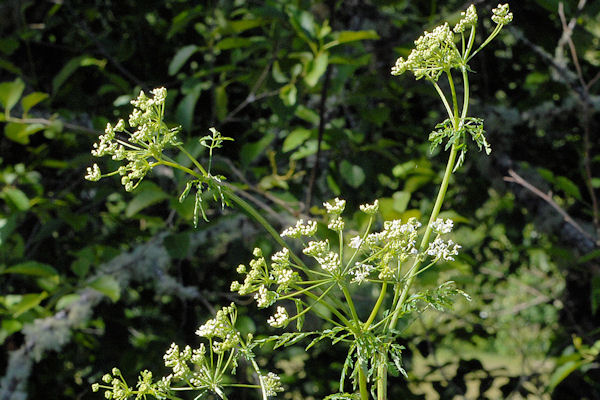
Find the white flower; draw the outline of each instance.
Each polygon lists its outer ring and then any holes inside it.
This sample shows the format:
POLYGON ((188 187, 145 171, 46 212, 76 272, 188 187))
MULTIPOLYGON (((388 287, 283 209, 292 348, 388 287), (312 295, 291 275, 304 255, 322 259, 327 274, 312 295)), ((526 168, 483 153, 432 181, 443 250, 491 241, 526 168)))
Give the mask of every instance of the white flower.
POLYGON ((325 256, 329 250, 329 244, 328 239, 324 241, 310 241, 307 246, 303 251, 304 254, 311 256, 316 258, 325 256))
POLYGON ((360 263, 358 261, 350 272, 351 275, 353 275, 353 280, 352 278, 351 283, 358 283, 359 285, 368 277, 370 273, 374 268, 372 265, 360 263))
POLYGON ((275 327, 284 327, 286 324, 289 318, 287 311, 284 307, 278 305, 276 313, 267 320, 267 322, 270 326, 275 327))
POLYGON ((349 247, 356 249, 359 249, 362 244, 362 240, 360 236, 356 236, 352 238, 349 243, 349 247))
POLYGON ((444 220, 440 218, 439 218, 435 221, 431 223, 431 227, 433 231, 439 234, 446 234, 451 232, 453 227, 453 220, 449 219, 444 220))
POLYGON ((343 231, 344 227, 344 222, 342 218, 338 216, 338 217, 330 221, 328 225, 328 228, 334 231, 339 232, 343 231))
POLYGON ((87 169, 87 173, 85 177, 86 180, 93 181, 99 181, 101 178, 101 172, 97 164, 95 162, 92 167, 88 167, 87 169))
POLYGON ((431 242, 425 253, 435 258, 435 260, 443 259, 448 261, 452 261, 455 259, 451 256, 457 255, 458 251, 461 247, 460 245, 456 244, 451 240, 448 240, 446 243, 442 238, 438 238, 431 242))
POLYGON ((280 236, 284 237, 286 236, 294 238, 299 238, 302 236, 312 236, 316 233, 317 229, 317 223, 314 221, 308 221, 305 226, 303 219, 299 219, 294 227, 289 227, 282 232, 280 236))
POLYGON ((278 296, 276 292, 268 291, 264 285, 261 285, 258 291, 254 297, 257 301, 257 306, 260 308, 264 308, 269 306, 273 304, 276 300, 278 296))
POLYGON ((330 273, 332 273, 339 268, 340 264, 340 262, 338 254, 333 252, 329 252, 325 257, 321 258, 317 258, 317 260, 323 269, 330 273))
POLYGON ((287 264, 289 259, 289 250, 286 248, 284 248, 280 251, 275 253, 271 258, 272 261, 276 263, 283 264, 287 264))
POLYGON ((324 202, 323 204, 326 209, 328 214, 332 214, 337 215, 341 214, 344 210, 347 201, 336 198, 333 200, 334 204, 330 204, 329 202, 324 202))
POLYGON ((378 200, 375 200, 373 204, 366 204, 360 205, 360 210, 367 214, 372 215, 377 214, 379 205, 378 200))

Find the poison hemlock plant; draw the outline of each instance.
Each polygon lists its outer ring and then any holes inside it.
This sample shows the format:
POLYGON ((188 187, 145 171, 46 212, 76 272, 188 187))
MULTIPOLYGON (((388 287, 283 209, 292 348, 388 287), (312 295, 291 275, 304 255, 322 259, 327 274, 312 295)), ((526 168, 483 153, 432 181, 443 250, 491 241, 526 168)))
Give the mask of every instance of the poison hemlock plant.
POLYGON ((96 181, 102 177, 119 174, 126 190, 133 190, 152 168, 162 164, 184 171, 191 176, 182 194, 182 200, 193 188, 196 192, 196 221, 200 212, 205 217, 201 193, 208 190, 223 205, 232 202, 241 207, 259 222, 281 246, 281 250, 268 257, 257 247, 248 266, 240 265, 237 270, 244 282, 232 282, 231 291, 254 297, 258 307, 273 310, 266 322, 273 327, 287 330, 283 333, 258 340, 250 334, 244 336, 236 327, 237 313, 235 303, 223 308, 195 332, 206 342, 194 349, 173 344, 164 357, 165 365, 173 370, 171 374, 156 381, 148 370, 141 372, 137 385, 130 387, 117 368, 92 387, 94 391, 102 389, 108 399, 146 398, 175 399, 184 391, 199 392, 198 398, 211 391, 224 400, 232 388, 258 388, 264 400, 284 390, 276 374, 262 371, 255 359, 254 348, 270 343, 277 347, 293 345, 309 339, 307 349, 324 339, 346 347, 347 353, 340 375, 338 391, 327 399, 387 399, 387 374, 404 373, 398 327, 399 321, 429 308, 443 310, 451 307, 457 295, 468 296, 448 280, 436 288, 415 292, 411 290, 417 277, 440 262, 452 260, 461 247, 446 236, 452 232, 453 220, 438 218, 451 176, 462 164, 468 148, 468 137, 489 155, 491 148, 485 138, 482 120, 468 116, 469 98, 469 60, 491 41, 512 18, 507 5, 499 5, 493 12, 494 31, 474 50, 477 16, 475 6, 470 6, 452 30, 447 23, 421 35, 407 59, 399 58, 391 71, 394 76, 411 70, 417 79, 425 79, 434 86, 449 116, 429 136, 432 148, 442 144, 449 150, 449 158, 436 200, 426 226, 415 219, 384 221, 382 230, 374 231, 379 201, 359 207, 370 217, 366 229, 352 238, 345 235, 345 222, 342 216, 347 202, 338 198, 324 204, 328 218, 327 227, 335 239, 322 239, 317 236, 317 221, 299 221, 279 234, 258 212, 236 195, 224 182, 225 177, 211 174, 212 151, 230 139, 211 128, 212 135, 203 137, 200 142, 209 149, 209 163, 206 169, 178 143, 176 137, 179 128, 169 128, 163 120, 166 89, 154 89, 152 99, 142 94, 132 102, 136 108, 128 121, 134 132, 127 131, 122 120, 113 127, 109 125, 92 152, 95 156, 111 155, 113 159, 126 161, 125 165, 103 176, 96 164, 88 169, 87 179, 96 181), (379 294, 368 315, 359 315, 353 297, 356 286, 372 285, 379 294), (257 384, 234 384, 227 374, 234 374, 240 359, 250 364, 257 377, 257 384), (169 147, 177 148, 193 162, 194 170, 177 163, 162 152, 169 147), (324 322, 325 329, 304 331, 304 319, 309 312, 324 322), (462 77, 463 97, 460 107, 453 74, 456 69, 462 77), (302 254, 297 254, 281 237, 302 241, 302 254), (445 93, 438 81, 443 75, 447 80, 449 93, 445 93))

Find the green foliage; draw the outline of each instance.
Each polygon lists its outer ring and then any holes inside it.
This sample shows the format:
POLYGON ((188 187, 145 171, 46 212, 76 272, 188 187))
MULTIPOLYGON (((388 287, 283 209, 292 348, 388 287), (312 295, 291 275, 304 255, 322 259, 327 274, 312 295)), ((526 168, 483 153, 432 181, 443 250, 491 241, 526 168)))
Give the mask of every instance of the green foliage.
MULTIPOLYGON (((208 151, 197 141, 212 126, 234 138, 212 158, 212 173, 229 177, 231 191, 256 206, 278 230, 299 216, 321 218, 313 204, 344 193, 351 209, 379 197, 381 220, 421 218, 432 210, 435 184, 443 180, 441 158, 424 143, 424 129, 446 119, 432 92, 421 83, 388 78, 391 54, 407 56, 425 21, 429 32, 437 21, 459 22, 461 2, 345 2, 332 6, 319 1, 216 2, 192 5, 172 0, 139 6, 128 1, 110 5, 99 1, 38 4, 32 1, 4 4, 0 16, 0 107, 0 272, 14 267, 35 273, 3 273, 0 294, 0 338, 4 351, 0 398, 80 398, 92 395, 88 386, 117 363, 126 371, 141 371, 151 366, 157 376, 169 373, 156 364, 171 341, 193 343, 192 333, 229 292, 229 283, 237 276, 230 266, 246 262, 246 254, 257 245, 270 255, 274 246, 234 208, 226 208, 202 185, 180 204, 177 197, 190 181, 183 171, 153 170, 133 193, 120 193, 116 179, 93 185, 79 180, 90 160, 89 146, 108 123, 130 114, 129 102, 143 90, 165 83, 169 90, 164 116, 167 127, 184 126, 178 138, 203 167, 209 165, 208 151), (147 186, 149 201, 136 211, 127 207, 147 186), (193 228, 193 214, 202 215, 199 200, 209 222, 193 228), (304 204, 320 147, 310 203, 304 204), (104 293, 89 287, 105 279, 104 293)), ((599 305, 592 189, 597 189, 597 143, 585 144, 586 129, 593 133, 597 114, 598 4, 561 2, 571 34, 563 32, 558 1, 540 1, 515 5, 515 25, 489 50, 470 59, 473 112, 485 119, 486 140, 495 149, 488 160, 472 151, 451 183, 442 216, 457 222, 451 237, 463 246, 457 258, 420 273, 411 293, 426 294, 448 280, 472 296, 472 302, 457 302, 452 313, 427 312, 399 324, 406 379, 388 362, 389 398, 478 396, 492 398, 522 397, 549 398, 550 377, 566 377, 554 386, 554 398, 583 397, 598 390, 595 363, 580 364, 571 334, 575 332, 590 349, 599 337, 594 322, 599 305), (554 209, 518 185, 502 182, 508 164, 555 203, 554 209), (566 222, 556 208, 565 211, 576 225, 566 222)), ((289 398, 321 398, 339 388, 340 377, 328 369, 345 370, 346 392, 356 359, 346 358, 344 342, 317 341, 305 352, 312 336, 296 345, 278 348, 272 363, 263 366, 263 350, 256 348, 261 367, 278 371, 289 398)), ((239 330, 254 333, 253 322, 269 317, 236 299, 239 330)), ((296 301, 287 310, 302 315, 283 332, 299 329, 314 332, 320 324, 296 301)), ((355 288, 357 314, 366 317, 377 296, 364 284, 355 288)), ((369 217, 360 212, 345 215, 347 232, 363 232, 369 217)), ((164 154, 193 171, 193 161, 173 147, 164 154)), ((235 379, 256 384, 251 369, 241 366, 235 379)), ((494 23, 479 21, 481 31, 494 32, 494 23)), ((118 168, 114 160, 100 164, 103 172, 118 168)), ((470 26, 460 25, 468 45, 470 26)), ((137 377, 123 373, 126 382, 135 385, 137 377)))

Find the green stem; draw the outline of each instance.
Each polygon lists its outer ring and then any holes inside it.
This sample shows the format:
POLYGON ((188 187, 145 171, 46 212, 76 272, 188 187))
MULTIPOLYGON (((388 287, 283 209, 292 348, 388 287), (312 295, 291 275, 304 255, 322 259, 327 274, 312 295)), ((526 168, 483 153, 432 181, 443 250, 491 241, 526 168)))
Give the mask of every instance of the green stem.
POLYGON ((359 330, 360 328, 361 322, 356 311, 352 298, 346 286, 342 285, 341 287, 348 306, 350 310, 356 329, 359 330))
POLYGON ((383 301, 386 293, 387 285, 387 281, 384 281, 381 288, 380 294, 375 305, 374 306, 371 313, 366 321, 363 326, 363 331, 367 331, 374 320, 383 301))
POLYGON ((387 365, 385 361, 385 356, 382 356, 379 364, 377 368, 377 400, 387 400, 387 365))
POLYGON ((362 365, 359 365, 359 386, 360 396, 361 400, 368 400, 369 396, 367 384, 367 379, 362 365))
MULTIPOLYGON (((437 217, 441 209, 455 162, 457 154, 457 146, 453 145, 451 149, 445 172, 436 201, 424 234, 420 244, 420 250, 423 251, 428 244, 430 235, 432 230, 431 224, 437 217)), ((388 325, 388 329, 392 329, 395 327, 405 301, 408 295, 409 290, 412 285, 416 275, 413 273, 408 278, 399 297, 388 325)), ((417 258, 412 268, 416 271, 421 261, 417 258)), ((394 291, 399 291, 400 289, 399 284, 394 291)))
POLYGON ((177 148, 189 158, 199 171, 206 177, 208 177, 208 173, 207 172, 202 165, 198 162, 196 158, 191 155, 183 146, 177 144, 177 148))

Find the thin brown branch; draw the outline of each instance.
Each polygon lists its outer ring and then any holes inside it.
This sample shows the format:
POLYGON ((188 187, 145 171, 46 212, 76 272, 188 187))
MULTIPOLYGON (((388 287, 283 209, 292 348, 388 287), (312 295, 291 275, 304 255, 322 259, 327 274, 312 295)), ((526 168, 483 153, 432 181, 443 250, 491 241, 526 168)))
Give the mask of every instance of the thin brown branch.
POLYGON ((553 208, 563 217, 564 221, 570 225, 584 236, 596 243, 598 243, 597 239, 584 230, 568 213, 564 210, 548 195, 527 181, 510 168, 508 172, 509 177, 503 177, 504 181, 515 183, 523 187, 543 200, 553 208))

